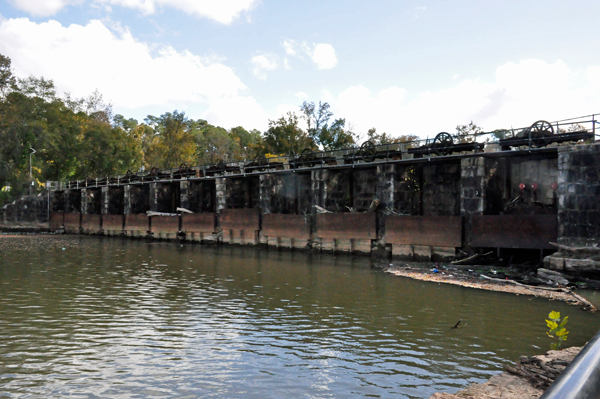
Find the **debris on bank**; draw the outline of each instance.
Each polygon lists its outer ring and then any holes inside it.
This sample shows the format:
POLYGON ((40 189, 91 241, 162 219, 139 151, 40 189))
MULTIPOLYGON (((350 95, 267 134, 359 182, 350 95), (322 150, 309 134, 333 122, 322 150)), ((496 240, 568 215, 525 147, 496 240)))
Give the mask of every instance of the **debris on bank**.
POLYGON ((587 310, 594 312, 597 310, 595 306, 584 298, 554 280, 564 283, 561 276, 557 276, 550 270, 538 269, 538 273, 526 278, 538 285, 531 285, 519 282, 515 276, 523 275, 523 272, 512 268, 493 267, 489 266, 440 265, 436 263, 434 267, 430 268, 408 264, 389 265, 383 268, 385 272, 398 276, 406 277, 418 280, 457 285, 465 287, 523 295, 527 295, 546 298, 553 300, 561 300, 573 305, 583 306, 587 310), (554 279, 540 276, 559 277, 554 279), (552 286, 541 285, 545 283, 552 286))
POLYGON ((455 394, 441 393, 436 393, 428 399, 538 399, 543 393, 572 361, 582 348, 578 347, 571 347, 563 350, 552 350, 543 355, 527 357, 523 355, 514 367, 507 366, 505 372, 491 377, 487 382, 479 384, 473 384, 455 394))

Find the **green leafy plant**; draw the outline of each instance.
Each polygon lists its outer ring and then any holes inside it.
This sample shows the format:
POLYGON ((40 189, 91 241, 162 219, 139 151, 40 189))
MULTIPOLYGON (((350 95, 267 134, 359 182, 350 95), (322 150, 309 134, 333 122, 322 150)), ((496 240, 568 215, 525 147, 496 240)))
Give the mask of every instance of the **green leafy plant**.
POLYGON ((551 349, 559 349, 563 341, 567 341, 567 336, 569 332, 566 330, 565 326, 568 320, 568 316, 565 316, 562 320, 561 317, 560 312, 553 311, 548 314, 548 319, 545 320, 549 330, 547 334, 550 338, 557 341, 551 345, 551 349))

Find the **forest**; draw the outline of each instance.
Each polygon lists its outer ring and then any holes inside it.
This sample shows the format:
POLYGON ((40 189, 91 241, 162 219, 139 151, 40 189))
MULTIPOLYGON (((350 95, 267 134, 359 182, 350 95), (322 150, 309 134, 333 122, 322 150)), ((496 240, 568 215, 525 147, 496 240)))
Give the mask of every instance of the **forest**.
MULTIPOLYGON (((37 192, 44 188, 46 181, 59 181, 118 175, 133 171, 176 168, 183 164, 198 165, 252 159, 259 155, 268 156, 300 153, 304 148, 330 150, 356 145, 357 135, 347 124, 344 118, 334 118, 328 103, 303 102, 297 112, 289 112, 278 119, 269 121, 265 132, 240 126, 229 129, 212 125, 206 120, 189 118, 181 111, 166 112, 159 116, 148 115, 142 122, 113 112, 112 105, 97 91, 84 98, 74 98, 68 93, 59 96, 52 80, 41 77, 18 78, 13 72, 10 58, 0 54, 0 206, 31 191, 37 192)), ((416 140, 417 136, 392 137, 373 128, 367 134, 368 139, 377 144, 416 140)))

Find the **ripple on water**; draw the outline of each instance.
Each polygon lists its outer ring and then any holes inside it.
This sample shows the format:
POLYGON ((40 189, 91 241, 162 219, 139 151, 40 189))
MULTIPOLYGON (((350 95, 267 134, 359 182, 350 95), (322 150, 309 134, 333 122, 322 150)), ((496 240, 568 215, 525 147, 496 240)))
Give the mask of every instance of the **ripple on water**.
POLYGON ((471 382, 482 381, 522 354, 534 354, 534 347, 547 348, 543 319, 552 308, 570 315, 572 344, 581 344, 600 328, 596 317, 563 304, 395 278, 370 268, 368 259, 267 252, 240 248, 213 248, 84 237, 34 237, 0 238, 0 384, 8 397, 194 397, 263 398, 298 397, 325 398, 348 397, 429 397, 434 391, 455 391, 471 382), (450 329, 459 319, 463 321, 460 329, 450 329))

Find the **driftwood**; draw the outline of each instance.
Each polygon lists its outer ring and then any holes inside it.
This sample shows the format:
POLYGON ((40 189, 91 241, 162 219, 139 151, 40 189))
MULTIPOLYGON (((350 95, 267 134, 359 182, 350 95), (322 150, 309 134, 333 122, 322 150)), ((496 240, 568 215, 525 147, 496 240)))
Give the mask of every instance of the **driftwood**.
POLYGON ((543 389, 548 388, 567 366, 570 362, 564 360, 554 359, 550 360, 546 357, 543 359, 538 356, 526 357, 528 356, 521 356, 515 367, 506 366, 505 369, 512 374, 523 377, 531 382, 535 387, 543 389))
POLYGON ((481 254, 476 254, 466 258, 458 260, 452 261, 451 264, 456 265, 462 264, 479 258, 480 257, 486 256, 491 254, 494 252, 487 252, 489 253, 481 254))
POLYGON ((508 283, 513 284, 532 290, 558 291, 567 293, 575 297, 578 301, 584 305, 584 308, 593 312, 597 311, 597 309, 594 305, 584 298, 577 294, 566 288, 560 288, 540 287, 532 286, 520 283, 516 281, 507 279, 505 280, 494 278, 480 274, 481 277, 489 280, 504 283, 508 283))
POLYGON ((176 213, 167 213, 151 211, 148 211, 146 212, 148 216, 178 216, 178 214, 176 213))
POLYGON ((320 206, 316 205, 314 205, 315 209, 316 209, 317 213, 333 213, 333 212, 326 209, 320 206))
POLYGON ((367 212, 374 212, 377 208, 380 205, 381 201, 377 199, 374 199, 371 203, 369 209, 368 208, 367 212))

